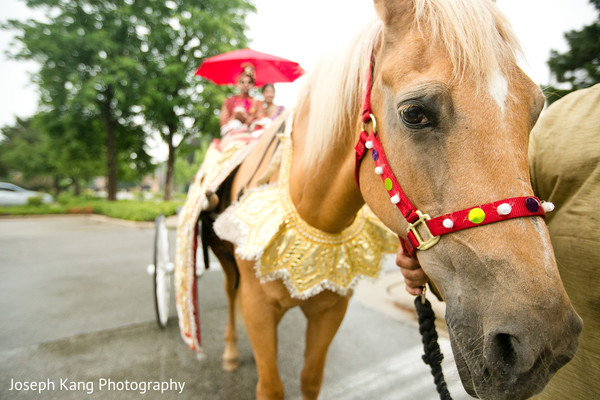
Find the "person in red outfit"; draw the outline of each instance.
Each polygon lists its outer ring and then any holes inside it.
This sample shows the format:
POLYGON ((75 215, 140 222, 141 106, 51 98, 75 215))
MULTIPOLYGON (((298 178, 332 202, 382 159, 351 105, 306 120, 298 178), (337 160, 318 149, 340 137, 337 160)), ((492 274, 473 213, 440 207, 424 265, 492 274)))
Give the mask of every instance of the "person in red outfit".
POLYGON ((253 122, 261 119, 265 116, 262 102, 253 98, 249 93, 254 86, 255 78, 254 68, 250 65, 246 65, 239 77, 237 86, 239 91, 239 94, 227 98, 222 106, 220 120, 221 132, 221 136, 224 136, 231 132, 249 130, 253 122))

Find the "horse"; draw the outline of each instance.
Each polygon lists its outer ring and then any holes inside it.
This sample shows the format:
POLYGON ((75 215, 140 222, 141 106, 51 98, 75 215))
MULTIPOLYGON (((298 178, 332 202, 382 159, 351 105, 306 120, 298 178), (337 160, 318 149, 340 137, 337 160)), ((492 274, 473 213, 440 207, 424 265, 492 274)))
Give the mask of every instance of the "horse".
MULTIPOLYGON (((351 296, 353 280, 342 290, 328 278, 312 288, 312 281, 331 257, 351 262, 356 258, 369 259, 377 245, 378 232, 351 248, 332 245, 340 237, 352 236, 370 221, 366 207, 396 235, 408 238, 422 266, 447 303, 445 318, 461 380, 468 394, 484 399, 524 399, 541 390, 554 373, 574 356, 582 324, 562 286, 539 200, 533 197, 527 161, 528 135, 545 103, 542 92, 517 66, 518 43, 504 16, 491 0, 374 0, 377 18, 366 26, 349 45, 316 66, 284 126, 278 123, 262 135, 245 159, 216 194, 208 193, 219 217, 203 219, 203 234, 225 271, 229 310, 222 367, 232 371, 239 363, 235 319, 236 299, 238 295, 258 372, 256 399, 284 399, 284 388, 277 370, 277 325, 287 310, 299 306, 307 319, 304 365, 300 381, 303 400, 318 398, 328 349, 343 319, 351 296), (302 234, 324 244, 322 249, 296 255, 302 234), (289 280, 296 273, 311 290, 303 292, 289 280), (271 204, 292 204, 285 217, 271 204), (260 221, 254 226, 244 225, 240 215, 260 221), (275 262, 283 262, 289 269, 272 269, 275 262), (265 239, 278 243, 265 250, 265 239)), ((349 266, 341 261, 332 273, 342 277, 349 266)))

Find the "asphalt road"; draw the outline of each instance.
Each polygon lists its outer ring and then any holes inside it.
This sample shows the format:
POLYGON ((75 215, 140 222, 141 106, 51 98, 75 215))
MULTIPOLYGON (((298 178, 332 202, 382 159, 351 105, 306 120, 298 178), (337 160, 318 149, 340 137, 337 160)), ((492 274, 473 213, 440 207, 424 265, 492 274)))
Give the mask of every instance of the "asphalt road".
MULTIPOLYGON (((167 329, 160 330, 155 321, 151 278, 146 273, 146 267, 152 260, 153 224, 130 224, 94 216, 60 216, 56 217, 0 218, 0 399, 113 399, 162 398, 222 400, 245 400, 254 398, 256 372, 250 345, 241 323, 240 341, 241 367, 233 373, 223 372, 220 367, 226 314, 226 297, 223 291, 223 276, 219 268, 212 268, 199 280, 199 300, 205 358, 199 361, 180 339, 174 308, 167 329)), ((432 377, 421 360, 422 349, 410 297, 404 294, 400 274, 390 265, 377 282, 359 284, 346 317, 330 349, 321 399, 370 400, 437 399, 432 377)), ((280 372, 285 385, 287 399, 300 399, 299 380, 302 363, 305 321, 299 310, 293 310, 285 316, 279 328, 280 372)), ((454 399, 468 399, 461 386, 451 359, 449 344, 442 331, 441 345, 446 358, 444 362, 445 374, 454 399)), ((171 230, 172 246, 175 234, 171 230)))

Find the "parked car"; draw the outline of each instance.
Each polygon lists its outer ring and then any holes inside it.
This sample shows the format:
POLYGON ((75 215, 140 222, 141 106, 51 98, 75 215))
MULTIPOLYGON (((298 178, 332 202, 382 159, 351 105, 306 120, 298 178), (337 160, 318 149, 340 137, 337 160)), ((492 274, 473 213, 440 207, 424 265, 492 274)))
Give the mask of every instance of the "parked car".
POLYGON ((0 206, 27 205, 30 198, 41 197, 42 203, 50 203, 54 201, 53 197, 49 194, 25 189, 10 183, 0 182, 0 206))

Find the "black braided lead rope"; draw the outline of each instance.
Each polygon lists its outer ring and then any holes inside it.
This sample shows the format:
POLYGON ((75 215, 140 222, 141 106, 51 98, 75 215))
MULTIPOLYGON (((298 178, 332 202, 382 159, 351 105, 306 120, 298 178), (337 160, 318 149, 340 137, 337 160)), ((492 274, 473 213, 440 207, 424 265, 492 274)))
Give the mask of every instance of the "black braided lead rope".
POLYGON ((441 400, 452 400, 445 381, 441 365, 443 358, 438 342, 438 336, 435 325, 435 314, 431 307, 431 303, 425 298, 421 296, 417 296, 414 301, 418 316, 419 328, 422 338, 425 353, 422 358, 424 362, 430 366, 436 388, 441 400))

